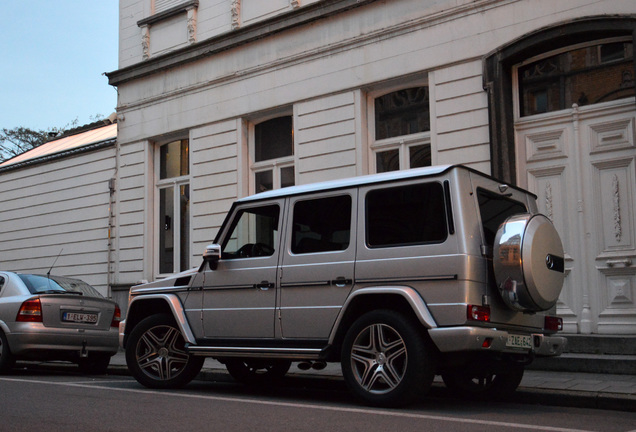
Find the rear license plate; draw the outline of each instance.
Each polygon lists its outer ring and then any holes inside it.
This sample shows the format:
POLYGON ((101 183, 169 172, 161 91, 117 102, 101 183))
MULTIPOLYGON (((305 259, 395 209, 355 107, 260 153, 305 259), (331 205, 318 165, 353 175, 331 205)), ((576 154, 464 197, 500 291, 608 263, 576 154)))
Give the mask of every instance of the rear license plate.
POLYGON ((79 313, 65 312, 63 315, 63 321, 67 322, 84 323, 97 323, 98 319, 98 315, 90 313, 79 313))
POLYGON ((507 347, 516 348, 521 348, 528 349, 532 348, 532 337, 527 335, 519 335, 509 334, 506 344, 507 347))

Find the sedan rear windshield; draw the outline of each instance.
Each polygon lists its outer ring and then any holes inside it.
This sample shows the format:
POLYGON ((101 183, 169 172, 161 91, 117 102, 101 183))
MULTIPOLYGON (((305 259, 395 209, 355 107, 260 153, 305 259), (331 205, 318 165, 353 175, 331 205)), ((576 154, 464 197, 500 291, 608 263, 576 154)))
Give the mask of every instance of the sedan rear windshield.
POLYGON ((82 295, 93 297, 102 297, 100 293, 91 286, 80 280, 73 279, 56 276, 50 276, 27 274, 18 274, 20 278, 29 290, 31 294, 47 294, 64 293, 82 295))

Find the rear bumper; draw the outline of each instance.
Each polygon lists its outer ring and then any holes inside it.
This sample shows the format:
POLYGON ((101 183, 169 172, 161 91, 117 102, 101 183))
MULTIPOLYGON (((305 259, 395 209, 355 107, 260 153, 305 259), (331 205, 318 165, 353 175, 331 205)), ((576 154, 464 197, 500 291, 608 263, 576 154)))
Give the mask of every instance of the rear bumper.
POLYGON ((44 327, 41 323, 17 323, 6 336, 12 354, 18 357, 34 357, 39 353, 54 352, 59 353, 64 352, 75 353, 82 355, 92 352, 98 352, 115 354, 118 349, 118 332, 115 327, 108 330, 66 329, 44 327))
MULTIPOLYGON (((508 336, 514 333, 506 331, 476 327, 464 326, 462 327, 436 328, 428 330, 432 340, 440 351, 444 353, 464 351, 483 352, 495 352, 517 354, 531 354, 543 357, 561 355, 568 339, 558 336, 547 336, 540 333, 524 334, 532 337, 532 348, 516 348, 507 346, 508 336)), ((516 336, 520 332, 514 332, 516 336)))

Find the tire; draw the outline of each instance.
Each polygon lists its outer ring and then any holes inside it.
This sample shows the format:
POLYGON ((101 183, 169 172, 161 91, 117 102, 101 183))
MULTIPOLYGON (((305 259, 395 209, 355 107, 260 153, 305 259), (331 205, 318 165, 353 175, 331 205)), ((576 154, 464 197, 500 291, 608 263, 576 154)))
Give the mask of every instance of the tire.
POLYGON ((443 381, 448 389, 456 396, 464 399, 473 400, 499 400, 504 399, 512 395, 519 385, 523 377, 524 371, 524 366, 516 363, 509 363, 499 371, 459 370, 454 370, 442 374, 443 381))
POLYGON ((346 334, 342 348, 341 366, 345 381, 354 395, 364 403, 373 406, 394 407, 403 406, 413 402, 418 397, 427 393, 433 381, 435 364, 433 350, 418 327, 418 325, 397 312, 390 310, 379 310, 367 313, 354 322, 346 334))
POLYGON ((185 341, 172 316, 168 314, 157 314, 144 319, 134 328, 129 337, 126 352, 126 359, 127 365, 132 374, 138 382, 147 387, 156 389, 179 388, 190 382, 200 371, 204 361, 204 357, 198 357, 188 354, 185 348, 185 341))
POLYGON ((291 366, 291 361, 285 360, 259 359, 228 359, 224 362, 230 375, 237 381, 246 384, 254 385, 274 382, 282 379, 289 370, 291 366))
POLYGON ((108 367, 110 363, 111 355, 107 353, 92 353, 86 358, 82 358, 78 361, 78 365, 80 372, 91 375, 101 375, 106 374, 108 367))
POLYGON ((2 331, 0 331, 0 374, 5 374, 11 371, 15 364, 15 359, 11 353, 6 337, 2 331))

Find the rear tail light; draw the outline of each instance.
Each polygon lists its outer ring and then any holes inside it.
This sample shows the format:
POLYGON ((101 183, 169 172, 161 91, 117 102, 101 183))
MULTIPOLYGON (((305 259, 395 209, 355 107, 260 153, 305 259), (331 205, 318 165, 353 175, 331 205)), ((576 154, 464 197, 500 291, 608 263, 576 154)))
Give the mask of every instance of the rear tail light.
POLYGON ((544 329, 546 330, 558 332, 556 331, 562 331, 563 329, 563 320, 561 317, 551 316, 545 316, 544 321, 544 329))
POLYGON ((16 319, 17 322, 42 322, 42 310, 41 303, 39 297, 34 299, 27 300, 23 302, 18 312, 16 319))
POLYGON ((116 304, 114 313, 113 318, 110 325, 111 327, 118 328, 121 320, 121 311, 118 305, 117 306, 116 304))
POLYGON ((467 310, 467 316, 468 320, 478 321, 485 322, 490 322, 490 307, 481 305, 468 305, 467 310))

